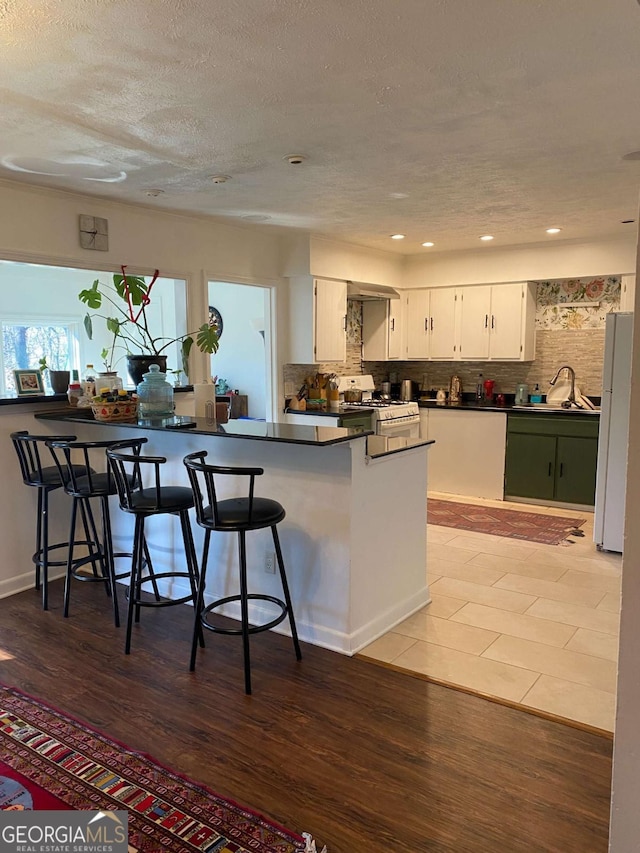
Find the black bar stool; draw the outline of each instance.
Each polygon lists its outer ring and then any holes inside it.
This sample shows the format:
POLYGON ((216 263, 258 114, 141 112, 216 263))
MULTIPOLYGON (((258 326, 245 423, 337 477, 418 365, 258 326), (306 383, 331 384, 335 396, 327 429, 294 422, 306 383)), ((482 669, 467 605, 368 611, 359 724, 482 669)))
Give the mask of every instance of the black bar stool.
MULTIPOLYGON (((69 542, 50 544, 48 524, 48 501, 50 492, 62 488, 68 479, 68 474, 62 473, 56 465, 42 465, 40 447, 53 440, 74 441, 76 436, 31 435, 27 430, 14 432, 10 436, 18 457, 23 481, 26 485, 37 489, 38 497, 36 529, 36 550, 32 558, 36 568, 35 575, 35 587, 38 591, 42 586, 42 605, 44 610, 48 610, 48 568, 66 566, 68 560, 51 560, 51 552, 63 548, 69 549, 69 542)), ((85 516, 85 537, 89 539, 85 516)), ((50 457, 48 450, 46 456, 50 457)))
POLYGON ((125 654, 130 653, 133 616, 135 610, 135 622, 139 621, 141 607, 161 607, 177 605, 190 601, 195 605, 197 596, 198 570, 188 511, 195 506, 191 489, 187 487, 161 485, 160 473, 161 467, 167 461, 165 457, 147 456, 140 455, 140 446, 131 448, 129 441, 109 447, 106 452, 115 481, 120 507, 124 511, 135 515, 135 527, 129 595, 125 654), (166 514, 179 515, 186 559, 186 571, 159 572, 154 575, 154 580, 188 578, 192 593, 176 599, 162 599, 149 600, 142 597, 143 585, 152 578, 143 577, 145 532, 145 518, 166 514))
POLYGON ((195 502, 197 523, 205 529, 205 535, 192 642, 190 670, 195 670, 197 637, 203 627, 217 633, 243 636, 245 692, 251 694, 251 681, 249 636, 275 627, 288 617, 297 661, 302 658, 277 528, 277 524, 285 518, 286 513, 281 504, 274 500, 254 496, 255 477, 263 474, 263 468, 224 467, 208 465, 204 462, 208 452, 202 451, 187 455, 183 461, 188 470, 195 502), (204 608, 204 594, 211 533, 213 531, 238 532, 240 594, 218 599, 204 608), (285 601, 269 595, 248 593, 246 559, 246 531, 267 528, 271 529, 285 601), (249 476, 249 489, 247 497, 218 500, 215 482, 216 476, 249 476), (239 600, 241 608, 241 627, 237 629, 217 626, 207 621, 207 614, 218 607, 239 600), (253 600, 270 602, 280 607, 280 613, 270 622, 256 626, 248 624, 248 602, 253 600))
MULTIPOLYGON (((105 584, 107 595, 112 597, 115 626, 120 625, 116 585, 118 579, 129 578, 130 570, 117 574, 115 568, 115 559, 133 556, 131 552, 113 552, 109 497, 117 494, 116 485, 105 456, 106 449, 115 445, 139 449, 148 438, 136 438, 128 441, 105 441, 83 442, 54 439, 47 442, 61 477, 65 480, 64 490, 72 499, 67 569, 65 583, 63 616, 68 617, 72 578, 85 582, 101 582, 105 584), (89 554, 75 559, 74 550, 76 543, 74 534, 78 508, 88 523, 90 534, 89 554), (98 534, 91 506, 91 498, 99 501, 101 521, 101 537, 98 534), (80 569, 89 563, 93 564, 93 574, 80 573, 80 569), (107 469, 101 472, 95 472, 94 465, 107 469)), ((145 560, 157 599, 159 595, 146 542, 143 542, 145 560)))

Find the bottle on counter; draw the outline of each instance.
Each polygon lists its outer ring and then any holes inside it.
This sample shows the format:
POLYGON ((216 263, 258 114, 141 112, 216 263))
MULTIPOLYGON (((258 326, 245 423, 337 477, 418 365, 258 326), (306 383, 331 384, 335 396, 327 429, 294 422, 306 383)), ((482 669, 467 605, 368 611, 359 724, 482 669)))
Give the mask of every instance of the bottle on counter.
POLYGON ((91 400, 96 394, 96 382, 95 377, 96 375, 93 364, 87 364, 85 370, 85 377, 82 384, 84 396, 91 400))
MULTIPOLYGON (((83 396, 83 389, 81 384, 77 381, 72 381, 69 385, 67 393, 68 400, 70 406, 74 407, 78 407, 78 402, 83 396)), ((77 374, 77 371, 74 372, 77 374)))
POLYGON ((476 402, 483 402, 484 398, 483 374, 479 372, 476 387, 476 402))

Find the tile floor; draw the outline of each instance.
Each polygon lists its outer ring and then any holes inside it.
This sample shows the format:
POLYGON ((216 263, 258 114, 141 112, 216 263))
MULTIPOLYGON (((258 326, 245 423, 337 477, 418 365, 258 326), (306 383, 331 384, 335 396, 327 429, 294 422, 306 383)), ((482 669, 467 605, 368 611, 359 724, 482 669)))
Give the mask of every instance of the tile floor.
MULTIPOLYGON (((576 512, 562 508, 475 500, 459 497, 460 501, 587 519, 583 538, 575 538, 572 545, 551 546, 432 525, 428 529, 428 580, 433 602, 363 649, 360 654, 447 682, 613 732, 616 688, 621 562, 621 555, 598 552, 593 542, 593 514, 585 511, 576 512)), ((452 495, 429 494, 433 497, 456 500, 452 495)))

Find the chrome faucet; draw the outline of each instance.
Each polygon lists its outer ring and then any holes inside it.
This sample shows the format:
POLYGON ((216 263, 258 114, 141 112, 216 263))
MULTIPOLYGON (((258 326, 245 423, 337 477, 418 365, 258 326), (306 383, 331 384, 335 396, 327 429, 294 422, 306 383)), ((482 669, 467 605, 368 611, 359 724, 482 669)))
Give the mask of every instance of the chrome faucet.
POLYGON ((570 377, 571 385, 568 400, 563 402, 561 405, 565 408, 569 408, 573 405, 578 405, 575 396, 575 372, 573 368, 568 365, 564 365, 558 369, 554 377, 550 381, 551 386, 555 385, 562 370, 567 370, 570 377))

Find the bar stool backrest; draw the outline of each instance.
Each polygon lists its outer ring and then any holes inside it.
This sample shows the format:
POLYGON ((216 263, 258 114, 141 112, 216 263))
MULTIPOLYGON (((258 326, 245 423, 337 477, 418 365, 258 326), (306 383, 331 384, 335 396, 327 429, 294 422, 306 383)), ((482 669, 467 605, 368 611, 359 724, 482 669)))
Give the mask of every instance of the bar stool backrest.
MULTIPOLYGON (((95 493, 98 489, 95 477, 102 478, 106 472, 107 478, 107 489, 110 493, 115 484, 111 469, 107 464, 106 471, 95 471, 91 463, 92 459, 96 457, 96 451, 105 451, 109 448, 116 446, 120 448, 131 448, 133 452, 139 452, 141 444, 146 443, 148 438, 137 438, 125 441, 100 441, 88 442, 68 441, 57 439, 48 441, 47 444, 65 484, 65 489, 69 494, 82 497, 88 493, 95 493)), ((135 488, 137 484, 135 480, 131 485, 135 488)), ((104 483, 101 488, 104 492, 104 483)))
POLYGON ((216 527, 220 526, 219 504, 215 480, 217 476, 249 476, 248 505, 248 511, 246 522, 250 525, 252 521, 253 510, 255 477, 264 474, 264 469, 257 467, 228 467, 205 464, 204 460, 207 455, 207 451, 200 451, 188 455, 183 460, 188 472, 194 497, 197 522, 200 526, 211 527, 211 517, 206 513, 207 503, 211 509, 213 522, 216 527))
MULTIPOLYGON (((46 476, 46 468, 51 466, 43 465, 40 454, 39 445, 54 441, 74 441, 76 436, 68 435, 31 435, 27 430, 12 432, 10 436, 17 454, 23 480, 26 485, 43 487, 52 485, 51 479, 46 476)), ((65 477, 61 477, 60 484, 65 483, 65 477)))
POLYGON ((130 512, 136 512, 139 508, 139 504, 135 498, 141 491, 145 491, 145 511, 152 513, 163 509, 162 498, 162 489, 160 475, 160 466, 167 461, 166 457, 144 456, 140 454, 141 445, 148 440, 144 438, 133 442, 125 442, 119 443, 106 450, 106 453, 114 479, 121 509, 130 512))

